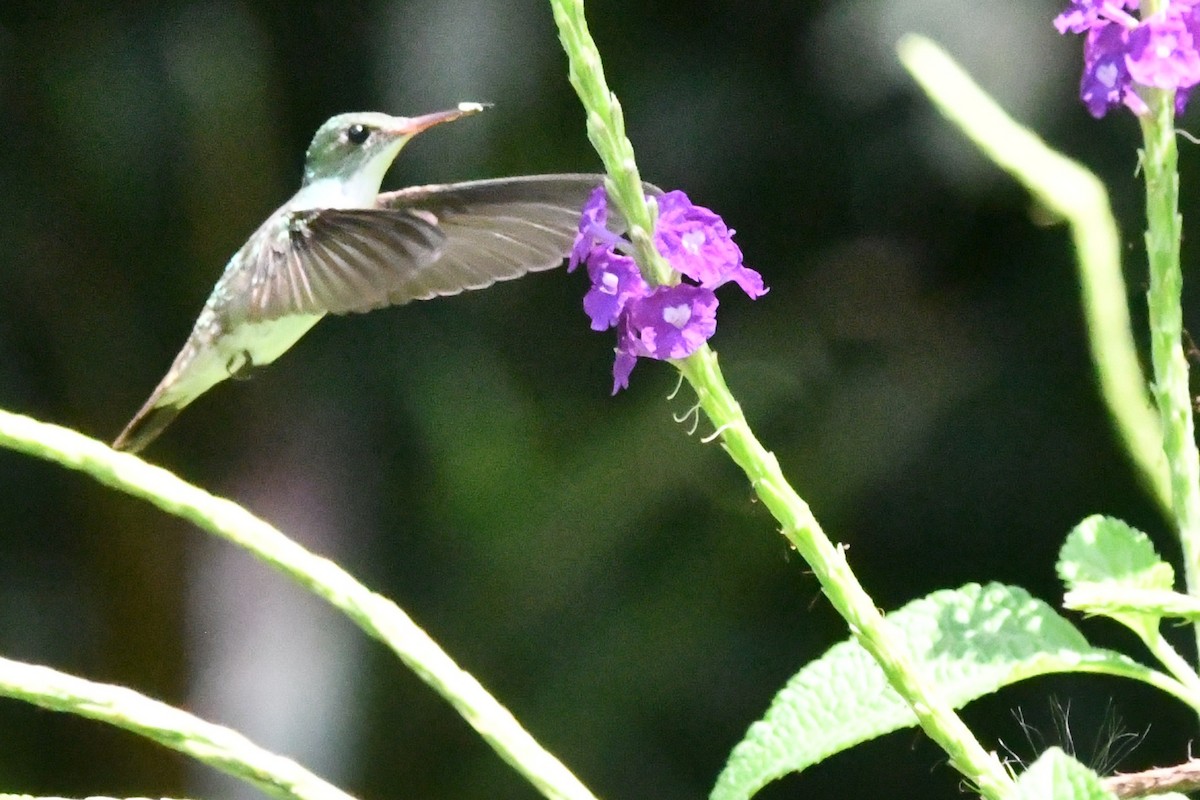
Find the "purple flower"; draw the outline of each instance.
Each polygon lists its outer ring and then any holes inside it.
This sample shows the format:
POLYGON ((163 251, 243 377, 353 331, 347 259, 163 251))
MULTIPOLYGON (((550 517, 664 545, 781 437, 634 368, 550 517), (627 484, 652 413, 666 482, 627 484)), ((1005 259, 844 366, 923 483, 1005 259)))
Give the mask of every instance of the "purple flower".
POLYGON ((1109 109, 1120 105, 1130 93, 1132 81, 1126 63, 1127 38, 1124 30, 1115 24, 1088 30, 1084 51, 1084 69, 1080 86, 1080 97, 1094 118, 1102 118, 1109 109))
POLYGON ((656 248, 685 280, 679 284, 652 287, 644 280, 633 259, 617 250, 629 250, 631 245, 607 229, 607 200, 602 186, 590 195, 582 211, 578 234, 571 252, 569 270, 586 262, 591 285, 583 301, 594 331, 617 327, 618 342, 613 370, 614 393, 628 386, 629 377, 639 356, 661 360, 686 358, 715 334, 718 302, 713 290, 733 280, 753 299, 767 292, 759 273, 743 266, 741 250, 731 241, 733 233, 713 211, 692 204, 684 193, 676 190, 658 197, 659 217, 653 240, 656 248))
POLYGON ((1138 21, 1126 9, 1137 9, 1137 3, 1130 0, 1071 0, 1069 7, 1055 19, 1054 24, 1060 32, 1086 33, 1084 52, 1084 69, 1080 85, 1080 96, 1091 114, 1099 119, 1110 109, 1123 104, 1140 116, 1148 111, 1146 103, 1136 90, 1138 86, 1177 91, 1176 113, 1182 113, 1192 86, 1200 82, 1200 52, 1196 46, 1200 37, 1200 0, 1171 0, 1162 11, 1138 21))
POLYGON ((613 368, 614 383, 612 393, 614 395, 622 389, 628 388, 630 375, 636 363, 637 356, 617 347, 613 368))
POLYGON ((614 394, 622 388, 627 388, 629 376, 639 356, 662 360, 687 358, 715 333, 718 301, 711 289, 681 284, 656 288, 649 295, 630 305, 630 312, 622 318, 619 326, 617 356, 614 365, 614 394))
POLYGON ((630 342, 630 349, 636 350, 638 354, 662 360, 687 358, 715 333, 718 301, 712 290, 687 284, 657 287, 651 294, 632 306, 624 332, 636 341, 636 347, 630 342))
POLYGON ((645 297, 650 291, 633 258, 598 249, 588 261, 588 273, 592 284, 583 301, 584 310, 592 320, 591 326, 593 330, 602 331, 616 325, 620 315, 629 301, 645 297))
POLYGON ((1148 18, 1128 35, 1128 49, 1126 61, 1130 77, 1137 83, 1162 89, 1171 89, 1194 86, 1200 79, 1200 53, 1197 53, 1195 41, 1183 14, 1183 7, 1175 3, 1166 11, 1148 18))
POLYGON ((1176 90, 1175 99, 1175 113, 1177 117, 1182 115, 1185 112, 1190 96, 1193 87, 1187 87, 1176 90))
POLYGON ((733 230, 729 230, 720 216, 706 208, 694 205, 682 191, 671 191, 658 198, 659 218, 654 237, 656 247, 677 271, 695 281, 702 287, 713 289, 731 280, 735 282, 753 299, 766 293, 761 274, 743 266, 741 249, 732 241, 733 230))
POLYGON ((577 235, 568 259, 568 272, 574 271, 580 263, 586 261, 593 248, 597 247, 599 238, 611 233, 607 230, 607 197, 604 187, 600 184, 589 196, 583 207, 577 235))

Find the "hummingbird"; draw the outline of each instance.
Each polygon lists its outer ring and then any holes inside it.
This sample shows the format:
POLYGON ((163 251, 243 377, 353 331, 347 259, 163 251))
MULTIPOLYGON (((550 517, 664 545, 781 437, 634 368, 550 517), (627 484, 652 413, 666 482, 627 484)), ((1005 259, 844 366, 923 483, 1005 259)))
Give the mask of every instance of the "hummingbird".
POLYGON ((339 114, 328 120, 316 132, 307 151, 301 188, 269 216, 229 260, 180 352, 153 393, 112 444, 115 449, 137 452, 157 437, 182 409, 219 382, 275 361, 326 315, 359 312, 463 292, 559 265, 571 248, 584 202, 604 176, 584 174, 539 175, 417 186, 380 194, 381 180, 404 145, 421 130, 482 111, 482 103, 460 103, 457 108, 408 118, 373 112, 339 114))

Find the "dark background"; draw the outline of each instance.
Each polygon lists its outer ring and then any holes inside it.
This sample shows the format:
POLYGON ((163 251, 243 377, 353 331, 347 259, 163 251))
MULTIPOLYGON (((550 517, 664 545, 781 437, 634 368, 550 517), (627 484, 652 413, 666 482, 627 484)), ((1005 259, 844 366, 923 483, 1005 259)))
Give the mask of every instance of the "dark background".
MULTIPOLYGON (((1051 1, 639 2, 593 2, 588 13, 646 178, 721 212, 772 291, 754 304, 727 288, 713 345, 751 423, 884 609, 940 588, 991 579, 1019 584, 1057 605, 1054 555, 1068 529, 1091 512, 1114 513, 1147 530, 1170 557, 1177 551, 1115 441, 1091 376, 1068 237, 936 115, 896 65, 892 46, 905 30, 936 37, 1018 116, 1107 180, 1123 230, 1134 319, 1145 318, 1136 123, 1125 113, 1095 123, 1076 99, 1080 42, 1053 33, 1051 1)), ((277 363, 248 382, 223 384, 187 410, 146 455, 195 483, 240 502, 398 601, 603 798, 697 798, 707 793, 727 754, 790 674, 846 635, 844 627, 723 452, 671 419, 692 403, 666 365, 640 363, 628 392, 609 398, 612 335, 591 333, 580 307, 584 277, 556 271, 475 294, 323 322, 277 363)), ((332 113, 370 109, 413 115, 476 99, 496 104, 487 113, 417 138, 384 185, 596 168, 547 4, 533 0, 429 0, 313 3, 3 4, 0 16, 0 405, 110 440, 144 400, 176 354, 227 257, 296 186, 310 135, 332 113)), ((440 699, 349 623, 239 551, 86 477, 0 451, 0 652, 135 688, 238 728, 365 798, 535 796, 440 699)), ((0 700, 0 789, 41 794, 234 795, 208 768, 99 724, 0 700)), ((1120 765, 1125 771, 1184 759, 1197 725, 1185 708, 1130 683, 1082 678, 1034 681, 974 704, 965 713, 986 744, 1028 761, 1035 751, 1016 718, 1031 723, 1037 748, 1068 739, 1087 761, 1107 713, 1146 741, 1120 765)), ((765 797, 960 796, 959 778, 921 735, 904 731, 770 787, 765 797)), ((1092 641, 1146 656, 1109 623, 1082 623, 1092 641)), ((1185 218, 1193 220, 1194 148, 1183 142, 1185 218)))

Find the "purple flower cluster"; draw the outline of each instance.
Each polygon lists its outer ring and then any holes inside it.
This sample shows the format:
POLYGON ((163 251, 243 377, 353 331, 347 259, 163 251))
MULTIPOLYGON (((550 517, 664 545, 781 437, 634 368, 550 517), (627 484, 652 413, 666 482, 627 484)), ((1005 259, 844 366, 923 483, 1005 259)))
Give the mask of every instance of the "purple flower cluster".
POLYGON ((638 356, 662 360, 686 358, 711 337, 716 330, 716 288, 732 280, 753 299, 767 292, 760 274, 742 265, 742 255, 724 221, 709 209, 694 205, 681 190, 669 192, 657 197, 659 216, 653 239, 657 251, 687 280, 678 284, 652 287, 644 280, 634 260, 628 255, 629 243, 607 229, 607 195, 602 185, 591 194, 583 209, 578 234, 570 255, 568 271, 585 262, 591 285, 582 302, 594 330, 601 331, 614 327, 618 330, 613 393, 628 387, 629 377, 638 356))
POLYGON ((1139 20, 1129 12, 1138 8, 1138 0, 1070 0, 1070 6, 1053 21, 1060 33, 1086 33, 1080 96, 1092 115, 1099 119, 1111 108, 1124 105, 1140 116, 1148 111, 1147 105, 1135 90, 1135 85, 1176 91, 1176 114, 1182 114, 1192 87, 1200 82, 1200 0, 1169 0, 1159 12, 1139 20))

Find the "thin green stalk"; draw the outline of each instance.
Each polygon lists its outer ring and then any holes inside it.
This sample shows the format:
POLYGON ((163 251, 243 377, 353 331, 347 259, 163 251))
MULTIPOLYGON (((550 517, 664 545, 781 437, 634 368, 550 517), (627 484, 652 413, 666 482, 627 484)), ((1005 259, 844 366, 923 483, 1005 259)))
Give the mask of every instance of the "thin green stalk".
POLYGON ((609 90, 600 62, 599 52, 586 25, 582 0, 552 0, 551 5, 562 43, 569 56, 569 80, 582 100, 587 116, 586 126, 589 139, 602 160, 609 176, 606 185, 610 198, 621 210, 628 224, 628 235, 635 248, 637 261, 647 281, 656 286, 673 282, 672 271, 655 248, 651 239, 656 217, 656 208, 646 200, 631 143, 625 134, 623 113, 616 95, 609 90))
POLYGON ((107 445, 71 430, 0 410, 0 445, 85 472, 105 484, 149 502, 243 548, 342 611, 362 629, 391 648, 410 669, 451 704, 499 754, 546 797, 567 800, 594 800, 594 796, 568 769, 540 745, 476 679, 462 669, 392 601, 367 589, 335 563, 312 553, 232 501, 216 497, 135 456, 111 450, 107 445))
POLYGON ((1200 714, 1200 676, 1193 665, 1183 658, 1163 635, 1161 629, 1164 619, 1179 618, 1195 621, 1200 618, 1200 598, 1167 590, 1138 588, 1117 582, 1102 582, 1079 585, 1064 594, 1063 606, 1090 615, 1108 616, 1133 631, 1186 693, 1183 699, 1200 714))
POLYGON ((1156 589, 1142 589, 1121 585, 1090 584, 1066 592, 1063 599, 1063 606, 1090 615, 1101 615, 1111 617, 1123 615, 1153 616, 1159 618, 1180 618, 1194 622, 1200 620, 1200 598, 1176 592, 1156 589))
MULTIPOLYGON (((1145 238, 1149 268, 1148 298, 1152 364, 1155 378, 1153 388, 1162 427, 1162 439, 1169 470, 1174 517, 1183 552, 1185 581, 1189 595, 1200 596, 1200 455, 1196 447, 1188 364, 1183 345, 1182 295, 1182 273, 1180 263, 1182 218, 1178 210, 1179 187, 1173 92, 1152 91, 1148 93, 1149 113, 1140 117, 1144 143, 1142 163, 1146 186, 1147 232, 1145 238)), ((1200 641, 1200 624, 1195 629, 1200 641)))
POLYGON ((124 687, 94 682, 41 666, 0 658, 0 695, 20 699, 47 709, 67 712, 105 722, 154 740, 247 782, 271 796, 287 800, 354 800, 351 796, 320 779, 291 760, 264 750, 233 730, 207 722, 185 712, 124 687))
MULTIPOLYGON (((892 685, 912 707, 922 728, 949 754, 952 765, 977 786, 984 798, 1007 798, 1013 791, 1013 779, 996 757, 987 752, 909 656, 902 638, 894 633, 846 563, 842 548, 831 543, 805 503, 786 481, 774 456, 756 440, 720 373, 715 355, 706 345, 676 365, 698 394, 699 404, 714 425, 726 450, 745 472, 760 499, 782 525, 782 532, 809 564, 828 597, 847 622, 851 631, 880 665, 892 685)), ((570 78, 586 110, 589 137, 607 169, 615 190, 612 199, 647 245, 637 247, 637 262, 648 279, 662 283, 665 266, 649 242, 652 219, 645 207, 631 144, 625 136, 620 108, 604 77, 599 53, 587 29, 582 0, 550 0, 560 36, 570 64, 570 78)))
POLYGON ((996 757, 985 749, 912 660, 902 637, 895 633, 849 567, 842 547, 829 540, 807 505, 786 480, 775 457, 755 437, 722 377, 715 354, 705 346, 677 366, 698 394, 700 406, 719 432, 722 445, 747 476, 758 497, 781 525, 781 531, 806 561, 833 606, 847 622, 851 632, 881 667, 891 685, 910 704, 923 730, 949 754, 951 765, 971 781, 984 798, 1008 798, 1013 790, 1012 778, 996 757))
POLYGON ((1156 629, 1151 636, 1142 638, 1151 652, 1158 660, 1187 691, 1192 699, 1191 704, 1194 710, 1200 713, 1200 678, 1194 666, 1179 654, 1164 636, 1156 629))
POLYGON ((1104 184, 1084 166, 1051 149, 1034 132, 1014 120, 966 74, 944 50, 924 37, 908 34, 898 44, 900 60, 942 114, 965 134, 983 153, 1022 184, 1040 202, 1067 221, 1075 249, 1081 296, 1092 360, 1101 392, 1115 427, 1143 482, 1149 487, 1164 514, 1172 516, 1172 489, 1162 448, 1162 436, 1157 413, 1146 390, 1147 381, 1139 361, 1129 313, 1128 296, 1122 272, 1119 234, 1104 184))

